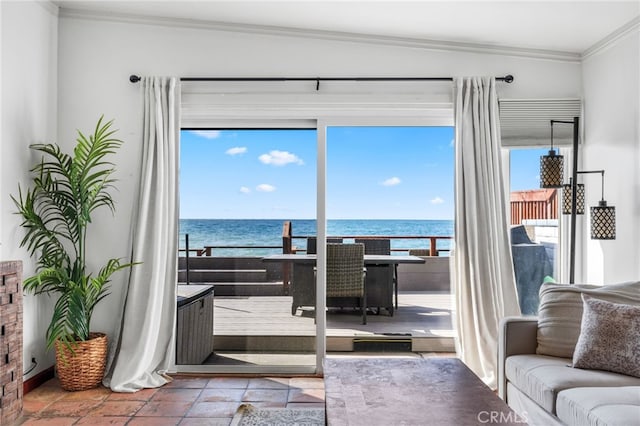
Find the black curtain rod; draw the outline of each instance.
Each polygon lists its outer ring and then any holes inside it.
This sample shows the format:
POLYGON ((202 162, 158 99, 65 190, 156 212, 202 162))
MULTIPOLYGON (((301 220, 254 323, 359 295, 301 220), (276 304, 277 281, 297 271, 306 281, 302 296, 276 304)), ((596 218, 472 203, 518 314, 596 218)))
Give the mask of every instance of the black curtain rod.
MULTIPOLYGON (((318 86, 321 81, 366 81, 373 82, 378 81, 382 82, 399 81, 453 81, 454 77, 314 77, 255 77, 251 78, 235 77, 181 77, 180 81, 198 81, 227 82, 249 82, 253 81, 274 82, 299 81, 315 81, 318 86)), ((512 83, 515 78, 511 75, 507 75, 503 77, 496 77, 496 81, 503 81, 507 83, 512 83)), ((136 83, 140 81, 141 77, 136 75, 131 75, 128 80, 132 83, 136 83)))

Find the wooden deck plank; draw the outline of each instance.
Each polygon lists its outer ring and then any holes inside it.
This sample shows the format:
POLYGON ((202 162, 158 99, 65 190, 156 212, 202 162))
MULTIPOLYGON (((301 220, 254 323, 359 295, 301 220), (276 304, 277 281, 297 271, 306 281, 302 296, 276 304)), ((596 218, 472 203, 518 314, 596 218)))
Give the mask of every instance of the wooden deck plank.
MULTIPOLYGON (((327 316, 327 336, 362 336, 389 333, 409 333, 415 337, 432 337, 453 338, 452 311, 453 302, 451 294, 432 292, 400 293, 399 300, 399 308, 392 317, 383 312, 381 315, 368 315, 368 325, 362 325, 360 315, 349 310, 339 311, 330 310, 327 316)), ((305 311, 299 310, 295 316, 290 313, 291 301, 290 296, 263 296, 259 297, 214 297, 214 335, 277 336, 315 336, 315 326, 312 310, 305 311)))

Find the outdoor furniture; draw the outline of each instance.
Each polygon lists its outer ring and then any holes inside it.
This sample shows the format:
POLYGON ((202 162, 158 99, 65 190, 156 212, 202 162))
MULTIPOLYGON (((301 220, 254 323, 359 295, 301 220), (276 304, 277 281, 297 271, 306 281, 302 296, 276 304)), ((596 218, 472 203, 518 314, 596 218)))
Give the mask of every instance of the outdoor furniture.
POLYGON ((409 255, 418 256, 430 256, 430 249, 409 249, 409 255))
POLYGON ((214 319, 214 285, 177 285, 176 301, 177 305, 176 332, 176 364, 197 365, 201 364, 213 353, 214 319))
MULTIPOLYGON (((315 237, 308 237, 307 240, 307 244, 306 253, 309 254, 317 254, 317 238, 315 237)), ((326 239, 327 243, 342 243, 344 239, 340 238, 328 238, 326 239)))
POLYGON ((547 248, 542 244, 534 243, 527 234, 524 226, 518 225, 511 228, 511 249, 519 303, 522 315, 537 315, 539 302, 539 291, 545 277, 553 275, 553 264, 548 254, 547 248))
MULTIPOLYGON (((292 297, 291 314, 295 315, 298 307, 308 306, 315 307, 316 294, 315 291, 315 278, 314 269, 316 262, 316 254, 275 254, 266 256, 262 260, 265 262, 271 262, 292 263, 294 267, 290 294, 292 297)), ((389 255, 370 255, 364 254, 364 264, 367 269, 371 266, 376 265, 394 265, 402 263, 411 264, 416 263, 425 263, 425 259, 417 256, 389 255)), ((388 282, 384 283, 375 283, 370 287, 371 280, 366 284, 367 302, 369 305, 373 299, 378 307, 377 297, 385 297, 389 301, 392 297, 392 293, 393 289, 389 287, 388 282), (379 289, 385 285, 388 290, 379 289)), ((392 305, 392 302, 383 302, 380 306, 392 305)), ((335 306, 335 302, 332 302, 332 306, 335 306)))
POLYGON ((333 306, 331 303, 332 299, 355 298, 358 300, 358 304, 362 312, 362 324, 366 324, 367 299, 364 263, 364 246, 361 244, 339 244, 329 243, 327 247, 326 286, 327 306, 333 306))
POLYGON ((355 239, 354 242, 356 243, 360 243, 364 245, 364 250, 365 254, 372 254, 389 255, 391 254, 390 243, 390 239, 366 239, 355 239))
MULTIPOLYGON (((367 290, 369 294, 368 303, 370 307, 378 307, 378 315, 383 307, 393 316, 394 307, 393 298, 394 293, 396 301, 398 296, 397 279, 397 264, 373 264, 369 263, 367 266, 367 290), (394 291, 389 292, 390 288, 394 291)), ((360 243, 364 245, 364 249, 365 255, 391 255, 390 239, 371 238, 363 238, 361 239, 354 239, 355 243, 360 243)))

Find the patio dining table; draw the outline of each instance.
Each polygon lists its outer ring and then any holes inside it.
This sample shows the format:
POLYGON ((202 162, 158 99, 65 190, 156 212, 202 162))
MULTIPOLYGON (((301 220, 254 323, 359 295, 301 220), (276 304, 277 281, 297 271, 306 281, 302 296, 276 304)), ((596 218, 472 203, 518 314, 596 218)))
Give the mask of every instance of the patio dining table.
MULTIPOLYGON (((422 257, 410 255, 390 255, 364 254, 364 261, 365 265, 371 265, 380 264, 391 265, 405 263, 425 263, 425 259, 422 257)), ((291 262, 295 264, 311 264, 315 265, 317 258, 317 254, 276 254, 263 257, 263 261, 268 262, 291 262)))
MULTIPOLYGON (((398 292, 397 277, 394 281, 396 266, 403 263, 425 263, 425 259, 419 256, 364 254, 364 263, 367 270, 367 305, 373 307, 385 307, 393 316, 394 296, 396 301, 395 306, 397 307, 398 292)), ((277 254, 264 257, 263 262, 293 263, 293 274, 290 294, 293 298, 292 309, 294 315, 298 306, 315 306, 315 285, 309 285, 315 282, 313 267, 316 265, 317 254, 277 254)))

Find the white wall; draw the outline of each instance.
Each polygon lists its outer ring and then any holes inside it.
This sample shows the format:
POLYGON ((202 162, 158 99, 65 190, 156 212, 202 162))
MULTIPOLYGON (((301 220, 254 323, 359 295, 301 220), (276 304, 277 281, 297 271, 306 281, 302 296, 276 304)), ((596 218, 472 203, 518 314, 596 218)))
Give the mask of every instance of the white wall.
MULTIPOLYGON (((32 143, 55 141, 57 130, 57 36, 58 24, 57 9, 51 4, 39 2, 0 2, 1 18, 1 41, 2 70, 1 83, 2 103, 0 119, 1 138, 0 143, 0 260, 22 260, 25 277, 33 274, 34 266, 25 250, 18 248, 23 233, 19 227, 20 219, 14 214, 15 208, 9 194, 16 194, 19 182, 23 187, 28 183, 28 171, 36 158, 27 147, 32 143)), ((51 304, 47 297, 24 296, 24 365, 26 370, 31 364, 31 356, 35 356, 39 365, 27 378, 53 364, 53 352, 45 354, 45 333, 51 316, 51 304)))
MULTIPOLYGON (((594 283, 611 283, 629 280, 638 280, 640 275, 640 108, 640 29, 637 25, 635 29, 606 48, 586 58, 583 62, 584 100, 585 105, 584 126, 584 148, 581 152, 583 170, 605 170, 605 200, 616 207, 617 239, 612 241, 592 241, 586 233, 589 229, 588 222, 584 227, 586 245, 583 262, 586 281, 594 283)), ((584 180, 587 191, 588 205, 596 205, 600 197, 600 179, 598 174, 584 180)))
MULTIPOLYGON (((108 214, 100 218, 91 242, 96 246, 90 260, 98 262, 106 257, 124 256, 128 253, 130 212, 134 188, 130 185, 137 173, 140 161, 139 145, 141 100, 138 85, 129 83, 128 75, 228 76, 413 76, 495 75, 514 74, 516 83, 500 86, 500 96, 507 98, 581 97, 581 68, 580 63, 476 53, 434 51, 419 48, 384 46, 344 41, 216 31, 206 29, 164 26, 151 23, 119 22, 75 16, 61 16, 59 39, 59 140, 72 142, 75 128, 90 129, 101 114, 114 119, 125 143, 117 158, 118 177, 121 181, 120 190, 116 195, 117 211, 113 219, 108 214)), ((113 313, 121 300, 124 276, 118 276, 114 281, 114 291, 108 300, 96 309, 93 328, 112 334, 116 319, 113 313)))

